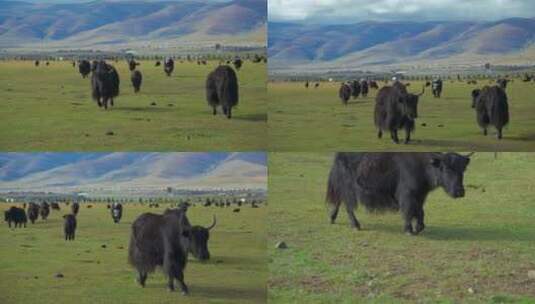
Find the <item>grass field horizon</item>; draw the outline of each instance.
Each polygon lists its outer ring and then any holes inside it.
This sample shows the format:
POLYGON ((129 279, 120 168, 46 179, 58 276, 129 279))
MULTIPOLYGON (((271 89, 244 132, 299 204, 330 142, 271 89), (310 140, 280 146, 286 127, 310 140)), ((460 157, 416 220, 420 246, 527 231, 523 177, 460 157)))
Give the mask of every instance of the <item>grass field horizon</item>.
MULTIPOLYGON (((389 134, 385 134, 382 139, 378 139, 373 120, 373 112, 377 90, 371 90, 367 97, 349 101, 347 106, 343 105, 338 96, 339 82, 321 82, 319 88, 304 88, 304 82, 268 82, 269 97, 270 151, 316 151, 321 152, 352 151, 443 151, 447 150, 478 151, 535 151, 535 122, 532 118, 535 114, 535 104, 532 99, 535 87, 532 83, 525 83, 518 79, 508 85, 507 92, 509 101, 510 123, 504 130, 504 137, 500 142, 496 138, 494 128, 490 127, 488 137, 483 135, 476 122, 475 112, 471 107, 471 90, 490 84, 487 80, 479 80, 477 85, 469 85, 464 82, 445 81, 442 98, 436 99, 432 96, 430 88, 426 88, 426 93, 420 99, 415 132, 411 135, 412 141, 408 146, 402 143, 397 145, 391 142, 389 134)), ((422 91, 423 81, 403 81, 412 83, 408 90, 417 93, 422 91)), ((404 131, 400 130, 399 135, 404 139, 404 131)), ((379 86, 385 86, 382 81, 379 86)))
MULTIPOLYGON (((64 241, 62 215, 70 212, 70 207, 60 203, 61 211, 52 210, 49 219, 45 221, 39 219, 34 225, 28 222, 27 227, 10 230, 3 221, 0 236, 0 301, 5 304, 16 303, 120 303, 266 303, 267 258, 265 221, 268 211, 263 205, 259 208, 242 207, 240 213, 234 213, 231 208, 206 208, 199 206, 191 207, 188 211, 188 217, 192 225, 208 226, 212 221, 212 214, 217 216, 217 224, 211 232, 208 246, 212 257, 208 262, 200 262, 190 255, 185 272, 185 281, 191 291, 187 297, 178 292, 167 292, 167 279, 159 268, 149 276, 146 287, 142 288, 135 282, 136 272, 127 262, 130 227, 134 219, 143 212, 162 213, 169 206, 162 204, 156 209, 134 203, 125 203, 123 217, 119 224, 114 224, 105 203, 95 203, 91 209, 86 208, 86 204, 81 204, 75 241, 64 241), (56 273, 64 274, 64 278, 55 278, 56 273)), ((0 210, 4 211, 13 204, 1 203, 0 210)))
POLYGON ((528 271, 535 270, 535 213, 533 180, 535 169, 535 153, 498 153, 496 159, 493 153, 475 153, 465 175, 466 197, 456 200, 449 197, 439 188, 428 196, 425 206, 426 230, 416 237, 404 235, 400 213, 369 214, 361 205, 355 212, 362 226, 361 232, 350 228, 346 213, 342 210, 335 225, 329 223, 325 195, 328 174, 334 157, 332 153, 278 152, 269 155, 269 186, 270 210, 268 218, 269 265, 268 300, 275 303, 524 303, 535 303, 535 279, 529 279, 528 271), (288 249, 276 249, 275 244, 281 241, 287 243, 288 249))
POLYGON ((162 66, 155 68, 155 61, 142 61, 138 69, 144 74, 140 93, 134 94, 126 61, 109 62, 117 68, 120 76, 120 95, 115 100, 115 106, 107 111, 99 108, 91 98, 91 78, 82 79, 77 67, 73 68, 70 61, 51 61, 49 66, 42 64, 36 68, 32 61, 0 61, 0 98, 5 102, 0 117, 0 146, 5 151, 204 151, 257 151, 266 149, 267 123, 266 64, 246 61, 238 73, 240 97, 239 104, 233 110, 233 117, 230 121, 222 115, 214 116, 205 99, 205 77, 218 65, 218 61, 208 61, 208 65, 199 65, 195 62, 175 62, 175 69, 171 77, 165 76, 162 66))

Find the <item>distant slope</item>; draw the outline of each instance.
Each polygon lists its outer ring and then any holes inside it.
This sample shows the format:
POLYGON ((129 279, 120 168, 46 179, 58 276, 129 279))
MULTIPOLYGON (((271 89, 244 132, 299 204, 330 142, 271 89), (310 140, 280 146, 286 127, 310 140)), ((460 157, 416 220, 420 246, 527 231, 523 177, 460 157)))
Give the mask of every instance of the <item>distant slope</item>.
POLYGON ((0 1, 0 47, 20 47, 39 43, 40 47, 64 45, 72 47, 72 43, 78 42, 83 43, 78 46, 87 48, 102 45, 123 44, 127 42, 156 40, 160 42, 187 37, 192 40, 225 37, 235 37, 238 41, 255 35, 260 30, 265 29, 267 18, 267 6, 265 0, 237 0, 226 2, 212 2, 188 0, 184 1, 153 2, 147 1, 127 1, 117 2, 105 0, 73 4, 50 4, 28 3, 13 1, 0 1))
POLYGON ((535 19, 513 18, 499 21, 482 23, 468 22, 367 22, 347 25, 310 25, 279 23, 270 23, 269 37, 268 41, 270 60, 270 67, 275 69, 298 65, 323 67, 356 68, 402 64, 422 61, 431 62, 435 60, 452 59, 461 60, 465 58, 479 61, 487 56, 499 57, 524 52, 534 46, 535 38, 535 19))
POLYGON ((166 186, 203 188, 250 187, 266 188, 267 174, 265 153, 89 153, 37 153, 33 154, 25 153, 1 153, 0 158, 0 190, 17 189, 49 189, 100 188, 121 187, 125 188, 146 187, 152 187, 161 188, 166 186))

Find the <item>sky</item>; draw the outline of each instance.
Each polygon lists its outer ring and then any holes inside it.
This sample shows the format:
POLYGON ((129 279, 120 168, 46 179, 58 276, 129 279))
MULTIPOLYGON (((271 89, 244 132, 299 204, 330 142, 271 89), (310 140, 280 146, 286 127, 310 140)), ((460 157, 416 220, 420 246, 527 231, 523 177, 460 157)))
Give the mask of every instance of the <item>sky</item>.
MULTIPOLYGON (((15 1, 27 2, 36 3, 49 3, 53 4, 60 3, 64 4, 65 3, 78 3, 89 2, 100 1, 98 0, 12 0, 15 1)), ((116 2, 127 1, 133 1, 154 2, 178 2, 187 1, 208 2, 206 3, 213 2, 226 2, 231 0, 103 0, 106 1, 112 1, 116 2)))
POLYGON ((268 5, 269 21, 336 24, 349 23, 357 23, 363 21, 405 21, 409 20, 420 21, 493 21, 513 17, 526 17, 531 18, 535 17, 535 0, 530 0, 269 0, 268 5))

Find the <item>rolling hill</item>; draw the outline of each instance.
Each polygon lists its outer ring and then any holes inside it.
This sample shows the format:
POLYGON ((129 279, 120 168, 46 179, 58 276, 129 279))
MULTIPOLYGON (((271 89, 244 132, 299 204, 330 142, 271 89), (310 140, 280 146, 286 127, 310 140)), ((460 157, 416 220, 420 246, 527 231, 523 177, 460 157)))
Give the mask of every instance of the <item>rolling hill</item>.
POLYGON ((303 68, 338 68, 355 69, 364 68, 369 69, 413 63, 424 62, 428 64, 447 60, 450 64, 477 62, 492 59, 512 57, 518 54, 523 55, 523 61, 535 60, 532 52, 535 48, 535 19, 513 18, 492 22, 381 22, 364 22, 346 25, 318 25, 279 23, 269 23, 268 49, 270 58, 270 68, 276 69, 299 66, 303 68))
POLYGON ((179 188, 226 188, 230 187, 249 188, 266 188, 267 175, 266 156, 262 153, 2 153, 0 157, 0 190, 35 190, 48 191, 60 189, 64 191, 77 189, 118 187, 125 188, 143 187, 148 188, 162 188, 168 186, 179 188))
POLYGON ((267 6, 265 0, 237 0, 221 2, 211 2, 194 0, 153 2, 149 1, 120 1, 101 0, 84 3, 56 4, 29 3, 14 1, 0 1, 0 47, 18 48, 36 46, 43 48, 74 47, 78 48, 123 47, 129 44, 143 42, 153 42, 162 43, 178 40, 184 42, 201 42, 205 40, 229 39, 246 44, 265 44, 264 37, 267 18, 267 6))

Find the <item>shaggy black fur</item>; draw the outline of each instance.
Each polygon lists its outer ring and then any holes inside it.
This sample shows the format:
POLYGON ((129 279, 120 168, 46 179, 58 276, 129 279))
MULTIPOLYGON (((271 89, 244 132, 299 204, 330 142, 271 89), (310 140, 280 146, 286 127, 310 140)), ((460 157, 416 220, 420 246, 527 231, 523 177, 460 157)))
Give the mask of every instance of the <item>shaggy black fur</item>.
POLYGON ((235 71, 228 65, 219 66, 207 76, 206 83, 206 98, 209 104, 213 109, 213 115, 217 115, 217 106, 221 106, 224 114, 230 119, 232 116, 232 108, 237 105, 239 100, 238 81, 235 71))

